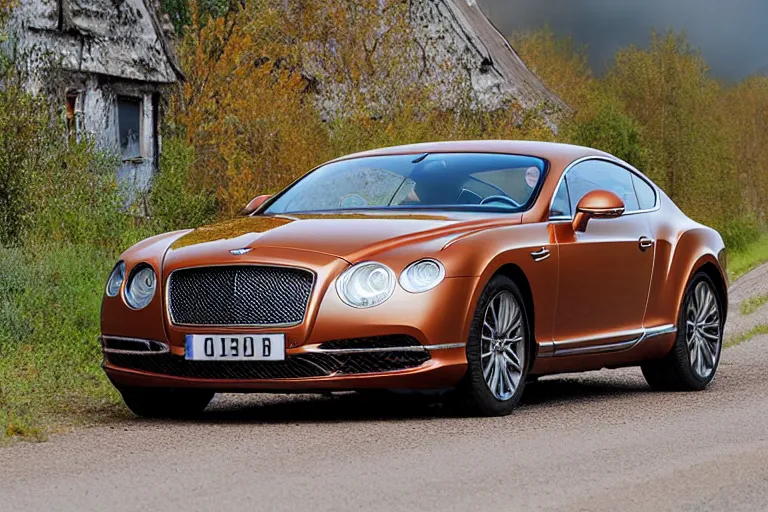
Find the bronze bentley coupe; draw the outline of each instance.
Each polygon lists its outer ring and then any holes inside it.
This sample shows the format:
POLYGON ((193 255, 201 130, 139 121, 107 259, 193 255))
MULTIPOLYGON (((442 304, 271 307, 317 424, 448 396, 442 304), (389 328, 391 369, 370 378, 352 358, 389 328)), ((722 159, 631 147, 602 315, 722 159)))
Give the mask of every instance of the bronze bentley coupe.
POLYGON ((687 218, 663 192, 638 170, 613 156, 590 148, 535 142, 487 141, 419 144, 355 154, 321 165, 276 195, 256 197, 239 218, 219 224, 152 237, 124 252, 108 279, 102 306, 101 336, 105 371, 135 414, 152 417, 178 417, 202 412, 216 392, 324 392, 338 390, 444 390, 479 415, 504 415, 514 410, 528 381, 542 375, 639 365, 652 389, 703 390, 714 378, 720 358, 727 304, 726 255, 720 234, 687 218))

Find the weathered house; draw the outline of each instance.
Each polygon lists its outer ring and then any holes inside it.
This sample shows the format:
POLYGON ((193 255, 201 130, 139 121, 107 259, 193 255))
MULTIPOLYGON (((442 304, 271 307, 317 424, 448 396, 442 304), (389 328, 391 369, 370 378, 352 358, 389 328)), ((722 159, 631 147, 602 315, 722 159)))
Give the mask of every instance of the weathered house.
POLYGON ((160 148, 159 128, 163 102, 162 96, 168 86, 184 78, 169 44, 170 25, 162 19, 154 0, 22 0, 14 11, 9 26, 17 61, 25 67, 27 72, 26 87, 34 92, 42 92, 61 105, 72 135, 90 134, 101 148, 115 151, 123 159, 118 175, 122 183, 145 189, 157 167, 160 148))
MULTIPOLYGON (((119 153, 122 160, 118 176, 123 184, 145 191, 158 165, 163 94, 183 76, 171 48, 172 28, 155 0, 21 0, 15 9, 9 25, 18 63, 24 65, 28 73, 27 86, 31 91, 47 94, 64 111, 72 134, 92 136, 99 147, 119 153)), ((469 84, 476 107, 487 110, 503 108, 514 101, 524 108, 542 108, 546 116, 564 106, 525 65, 514 50, 483 13, 474 0, 410 0, 410 17, 415 36, 424 50, 424 65, 429 71, 418 78, 438 84, 454 84, 458 76, 469 84)))

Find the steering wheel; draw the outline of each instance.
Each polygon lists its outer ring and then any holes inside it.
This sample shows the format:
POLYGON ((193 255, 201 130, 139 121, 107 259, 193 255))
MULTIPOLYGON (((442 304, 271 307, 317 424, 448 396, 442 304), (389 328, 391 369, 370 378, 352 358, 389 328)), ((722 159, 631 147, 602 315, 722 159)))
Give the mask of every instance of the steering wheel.
POLYGON ((492 202, 505 202, 512 205, 512 206, 517 208, 522 206, 513 199, 508 196, 500 195, 492 195, 494 196, 489 196, 483 199, 480 203, 482 205, 492 202))

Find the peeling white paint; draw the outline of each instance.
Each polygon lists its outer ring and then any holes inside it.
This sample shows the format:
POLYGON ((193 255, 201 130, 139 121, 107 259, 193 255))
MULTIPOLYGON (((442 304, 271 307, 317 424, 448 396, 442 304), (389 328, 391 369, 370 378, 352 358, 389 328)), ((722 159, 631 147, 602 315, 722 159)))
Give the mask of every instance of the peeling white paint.
POLYGON ((159 143, 156 127, 158 118, 156 95, 161 94, 169 84, 175 83, 182 75, 167 42, 168 24, 162 24, 154 0, 24 0, 16 8, 9 23, 9 32, 27 75, 26 87, 30 92, 48 94, 54 104, 64 105, 67 94, 77 90, 77 127, 96 141, 98 147, 119 154, 117 104, 117 97, 125 96, 141 100, 140 156, 123 162, 117 173, 120 182, 130 189, 146 190, 156 169, 159 143))

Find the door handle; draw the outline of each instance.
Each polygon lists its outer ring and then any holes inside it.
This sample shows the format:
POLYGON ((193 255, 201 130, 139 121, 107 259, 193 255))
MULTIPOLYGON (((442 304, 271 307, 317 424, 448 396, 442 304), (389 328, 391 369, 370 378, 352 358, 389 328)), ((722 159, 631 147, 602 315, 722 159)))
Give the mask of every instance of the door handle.
POLYGON ((654 243, 654 240, 648 237, 644 236, 643 236, 639 239, 638 243, 640 250, 644 252, 653 247, 654 243))
POLYGON ((534 261, 537 262, 545 260, 550 257, 550 251, 545 248, 540 249, 542 250, 532 252, 531 255, 534 261))

